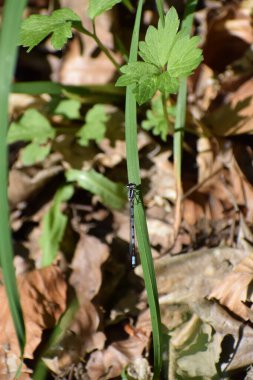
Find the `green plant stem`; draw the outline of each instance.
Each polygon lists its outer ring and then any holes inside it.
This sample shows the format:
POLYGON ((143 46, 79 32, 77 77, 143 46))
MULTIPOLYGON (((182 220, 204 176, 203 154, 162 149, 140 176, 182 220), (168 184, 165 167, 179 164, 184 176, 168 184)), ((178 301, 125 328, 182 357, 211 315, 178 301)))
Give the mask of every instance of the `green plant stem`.
POLYGON ((97 44, 101 50, 102 51, 103 51, 108 58, 119 72, 120 66, 113 57, 110 52, 97 36, 95 24, 94 19, 92 22, 93 27, 93 31, 92 33, 82 26, 79 25, 79 23, 73 23, 73 26, 80 32, 94 39, 97 44))
MULTIPOLYGON (((182 156, 182 144, 184 135, 185 125, 186 110, 187 94, 187 84, 186 79, 182 79, 180 84, 177 102, 176 109, 176 115, 174 135, 173 144, 174 160, 176 181, 177 194, 177 198, 175 210, 175 236, 177 233, 180 225, 181 219, 181 210, 182 188, 181 178, 182 156)), ((197 4, 197 0, 188 0, 186 6, 184 15, 184 19, 182 23, 181 29, 183 29, 189 34, 190 34, 193 21, 194 13, 195 8, 197 4)))
MULTIPOLYGON (((136 102, 135 97, 132 91, 132 86, 127 86, 126 97, 126 104, 125 117, 127 162, 128 176, 129 182, 134 182, 137 186, 138 195, 134 205, 136 233, 137 237, 144 279, 150 311, 153 335, 154 359, 154 379, 158 379, 160 373, 162 360, 161 327, 160 312, 155 274, 152 256, 150 246, 144 207, 140 188, 141 184, 138 153, 137 136, 137 121, 136 102)), ((143 0, 139 0, 133 32, 130 51, 129 62, 135 62, 137 58, 140 22, 143 2, 143 0)))
POLYGON ((24 351, 25 341, 25 330, 22 312, 16 283, 15 270, 13 264, 13 255, 11 233, 9 223, 9 213, 7 189, 8 185, 8 160, 7 143, 6 139, 8 122, 8 99, 11 87, 12 78, 16 61, 18 34, 23 10, 26 4, 26 0, 9 0, 4 3, 3 18, 0 37, 0 75, 1 79, 0 84, 0 164, 0 227, 1 234, 0 245, 0 257, 5 287, 12 316, 22 356, 24 351))
POLYGON ((93 20, 93 34, 91 35, 93 39, 94 39, 99 47, 113 64, 119 72, 120 66, 113 57, 110 52, 103 44, 98 37, 96 33, 96 30, 95 23, 93 20))
POLYGON ((157 10, 158 10, 159 18, 161 19, 163 26, 164 24, 164 13, 163 0, 156 0, 157 10))
POLYGON ((129 0, 123 0, 123 3, 127 9, 131 12, 135 11, 134 10, 134 7, 133 6, 129 0))
POLYGON ((162 98, 161 99, 163 108, 163 112, 166 124, 167 124, 168 132, 171 128, 171 125, 170 124, 168 111, 167 109, 166 98, 164 94, 162 94, 162 98))

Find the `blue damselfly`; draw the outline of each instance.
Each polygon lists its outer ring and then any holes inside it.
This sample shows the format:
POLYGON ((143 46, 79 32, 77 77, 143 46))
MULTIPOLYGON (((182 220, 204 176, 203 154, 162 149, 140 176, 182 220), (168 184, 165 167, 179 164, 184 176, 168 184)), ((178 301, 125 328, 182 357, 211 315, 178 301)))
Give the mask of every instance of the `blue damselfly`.
POLYGON ((129 207, 130 215, 130 235, 129 252, 131 260, 131 267, 135 269, 136 263, 136 254, 135 239, 135 235, 134 216, 134 203, 136 187, 136 184, 132 183, 127 184, 128 192, 129 207))

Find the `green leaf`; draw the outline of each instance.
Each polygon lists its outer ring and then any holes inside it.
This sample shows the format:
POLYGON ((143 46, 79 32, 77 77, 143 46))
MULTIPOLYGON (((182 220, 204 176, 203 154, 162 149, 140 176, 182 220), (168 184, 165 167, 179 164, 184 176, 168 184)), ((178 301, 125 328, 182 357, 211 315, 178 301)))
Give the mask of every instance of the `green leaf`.
POLYGON ((21 118, 19 122, 11 123, 8 133, 7 139, 8 143, 12 143, 18 141, 31 141, 36 142, 41 144, 46 143, 48 139, 55 137, 55 131, 45 117, 35 109, 28 109, 21 118))
POLYGON ((65 99, 67 100, 63 100, 59 103, 54 111, 55 114, 61 115, 71 120, 72 119, 79 119, 80 117, 80 112, 79 112, 81 104, 80 101, 73 99, 65 99))
POLYGON ((167 63, 170 51, 175 42, 175 38, 179 27, 179 19, 176 11, 174 7, 171 7, 166 16, 164 26, 161 20, 159 20, 157 29, 151 25, 148 29, 145 38, 145 42, 140 42, 139 47, 139 54, 143 59, 145 61, 156 65, 159 67, 163 67, 167 63))
MULTIPOLYGON (((164 116, 161 96, 157 97, 155 97, 151 102, 151 110, 148 110, 146 114, 147 119, 142 122, 142 128, 146 130, 152 130, 152 133, 156 136, 160 136, 163 141, 166 141, 168 134, 172 134, 172 127, 170 131, 166 122, 164 116)), ((167 111, 169 115, 174 116, 174 107, 168 105, 167 110, 167 111)))
POLYGON ((20 35, 19 44, 25 47, 28 47, 28 52, 32 51, 31 50, 48 36, 52 33, 51 43, 55 49, 61 49, 67 41, 68 39, 72 37, 72 27, 73 22, 81 22, 80 17, 69 8, 63 8, 53 12, 50 16, 42 15, 33 15, 28 18, 24 20, 21 26, 21 31, 20 35))
POLYGON ((121 77, 119 77, 115 85, 118 86, 125 86, 130 84, 134 84, 139 81, 144 77, 142 76, 146 76, 148 77, 158 75, 160 74, 160 70, 155 66, 151 64, 149 64, 145 62, 132 62, 127 65, 122 66, 120 70, 123 74, 121 77))
POLYGON ((143 76, 138 82, 133 92, 134 92, 135 96, 136 96, 136 100, 140 106, 141 105, 143 104, 147 101, 153 97, 157 90, 157 76, 143 76))
POLYGON ((90 109, 87 113, 85 119, 86 123, 83 126, 77 133, 78 141, 80 145, 84 146, 88 145, 90 140, 94 140, 98 143, 103 139, 106 131, 106 127, 105 123, 107 122, 109 118, 105 111, 105 107, 102 105, 96 105, 90 109))
POLYGON ((123 0, 89 0, 88 16, 92 19, 93 19, 101 14, 106 11, 110 9, 116 4, 121 2, 123 0))
POLYGON ((166 96, 169 94, 177 93, 177 92, 179 88, 179 82, 177 78, 173 77, 172 78, 168 72, 163 72, 165 73, 160 74, 158 78, 158 88, 160 91, 160 92, 166 96))
POLYGON ((62 213, 61 207, 62 203, 68 201, 72 197, 74 190, 73 185, 67 185, 57 191, 54 198, 53 202, 50 208, 43 218, 42 223, 42 234, 39 242, 42 249, 42 265, 43 267, 51 264, 55 258, 66 227, 67 221, 67 216, 62 213))
POLYGON ((35 164, 35 163, 43 161, 45 158, 49 153, 51 148, 50 144, 46 145, 47 146, 42 146, 37 143, 31 143, 28 145, 22 150, 21 155, 21 160, 24 165, 27 166, 35 164))
POLYGON ((84 189, 89 191, 94 194, 98 195, 101 199, 101 202, 111 208, 120 209, 124 207, 126 200, 126 195, 125 188, 122 184, 113 182, 99 173, 93 170, 85 171, 71 169, 66 172, 67 181, 76 181, 79 186, 84 189))
POLYGON ((191 74, 194 69, 199 65, 203 58, 201 49, 197 48, 197 46, 201 39, 197 36, 191 38, 188 36, 184 36, 178 39, 172 49, 168 60, 167 67, 168 72, 172 77, 176 77, 180 78, 185 77, 191 74))
POLYGON ((137 102, 141 105, 152 97, 158 89, 166 96, 171 93, 176 93, 179 87, 180 79, 190 75, 202 60, 202 54, 201 49, 197 48, 199 41, 198 37, 189 38, 186 34, 186 30, 178 32, 179 24, 179 19, 175 8, 171 7, 166 16, 163 23, 160 19, 157 28, 150 26, 146 32, 145 41, 139 42, 139 54, 145 62, 131 62, 121 68, 122 76, 117 80, 116 86, 122 86, 133 85, 133 92, 135 93, 137 102))

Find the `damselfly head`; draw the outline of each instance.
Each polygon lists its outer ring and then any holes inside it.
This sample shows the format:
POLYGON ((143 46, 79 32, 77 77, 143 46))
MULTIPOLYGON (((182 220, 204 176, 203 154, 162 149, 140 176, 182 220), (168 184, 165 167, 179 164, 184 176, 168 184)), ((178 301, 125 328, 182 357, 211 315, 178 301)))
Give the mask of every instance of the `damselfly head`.
POLYGON ((125 186, 130 189, 135 189, 136 188, 136 184, 134 183, 129 183, 125 186))

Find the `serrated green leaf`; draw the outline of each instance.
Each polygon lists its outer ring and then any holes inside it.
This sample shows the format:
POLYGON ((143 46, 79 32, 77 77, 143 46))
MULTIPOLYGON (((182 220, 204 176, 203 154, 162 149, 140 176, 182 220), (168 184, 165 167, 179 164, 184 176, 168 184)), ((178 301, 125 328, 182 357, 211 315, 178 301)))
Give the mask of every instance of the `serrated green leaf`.
POLYGON ((39 162, 43 161, 48 154, 49 154, 51 147, 50 145, 42 146, 35 142, 36 143, 31 143, 25 147, 22 151, 20 156, 22 163, 26 166, 32 165, 39 162))
POLYGON ((52 33, 52 38, 51 40, 52 44, 55 49, 61 49, 67 41, 68 39, 72 37, 72 30, 71 30, 73 22, 82 22, 79 16, 69 8, 63 8, 53 12, 50 16, 42 15, 33 15, 29 17, 22 22, 19 42, 18 44, 28 48, 27 52, 29 52, 44 39, 52 33))
POLYGON ((47 142, 47 140, 53 138, 55 135, 55 131, 45 117, 35 109, 28 109, 21 118, 19 122, 11 123, 8 133, 7 139, 8 143, 12 143, 18 141, 31 141, 36 142, 42 144, 47 142))
POLYGON ((79 119, 80 117, 80 108, 81 104, 80 101, 73 99, 65 99, 67 100, 63 100, 59 103, 54 111, 55 114, 64 116, 65 117, 71 120, 72 119, 79 119))
POLYGON ((67 216, 62 213, 61 207, 62 203, 67 201, 72 197, 74 190, 73 185, 67 185, 57 191, 54 198, 53 202, 50 208, 43 218, 42 223, 42 234, 39 242, 42 249, 42 265, 43 267, 51 264, 55 258, 66 227, 67 221, 67 216))
POLYGON ((173 77, 181 78, 190 75, 195 68, 199 65, 203 58, 201 49, 197 48, 197 46, 201 39, 197 36, 191 38, 188 36, 184 36, 178 39, 172 49, 168 60, 167 67, 168 73, 173 77))
POLYGON ((143 104, 147 101, 153 97, 157 90, 157 81, 158 77, 156 76, 143 76, 138 82, 133 92, 134 92, 135 96, 136 96, 136 100, 140 106, 141 105, 143 104))
POLYGON ((101 198, 101 202, 111 208, 120 209, 124 207, 126 200, 126 195, 125 188, 122 184, 113 182, 99 173, 94 170, 86 171, 71 169, 65 173, 67 181, 71 182, 75 181, 79 186, 88 191, 94 194, 99 196, 101 198))
POLYGON ((161 72, 160 71, 157 67, 152 64, 151 64, 144 62, 133 62, 126 65, 122 66, 120 70, 123 74, 121 77, 119 77, 115 85, 116 86, 125 86, 130 84, 134 84, 139 81, 144 77, 142 76, 146 76, 148 77, 157 75, 161 72))
POLYGON ((186 34, 186 30, 178 32, 179 24, 179 19, 175 8, 171 7, 165 18, 164 24, 159 20, 157 28, 150 26, 146 32, 145 41, 139 42, 139 55, 143 58, 144 62, 138 62, 130 63, 121 68, 122 75, 115 84, 121 86, 133 85, 133 92, 135 93, 137 102, 142 104, 151 98, 155 94, 156 90, 160 90, 166 96, 170 93, 177 93, 179 86, 179 80, 191 74, 193 70, 197 67, 202 60, 202 50, 197 48, 199 41, 198 37, 189 38, 186 34))
POLYGON ((80 145, 84 146, 88 145, 90 140, 94 140, 98 143, 103 139, 106 131, 106 123, 109 118, 105 111, 105 107, 102 105, 96 105, 90 109, 87 113, 85 119, 86 122, 81 129, 77 132, 76 136, 78 137, 78 141, 80 145))
POLYGON ((175 42, 175 38, 179 27, 179 19, 176 10, 172 6, 166 15, 164 26, 161 20, 159 20, 157 29, 151 25, 148 29, 145 38, 145 42, 140 42, 139 47, 139 54, 143 59, 145 61, 156 65, 159 67, 163 67, 167 63, 170 51, 175 42))
MULTIPOLYGON (((152 99, 151 104, 151 110, 148 110, 146 114, 146 118, 147 119, 142 122, 142 128, 146 130, 152 130, 152 133, 156 136, 160 136, 163 141, 166 141, 168 134, 172 134, 172 127, 170 131, 167 123, 165 120, 164 116, 161 96, 159 96, 152 99)), ((174 116, 174 109, 172 106, 168 106, 167 111, 169 115, 174 116)))
POLYGON ((165 73, 160 74, 157 80, 158 80, 158 84, 157 85, 160 92, 166 96, 169 94, 177 93, 179 86, 179 81, 177 78, 173 77, 172 78, 168 72, 163 72, 165 73))
POLYGON ((118 3, 119 3, 123 0, 102 0, 104 1, 98 0, 89 0, 88 16, 92 19, 93 19, 111 8, 118 3))

